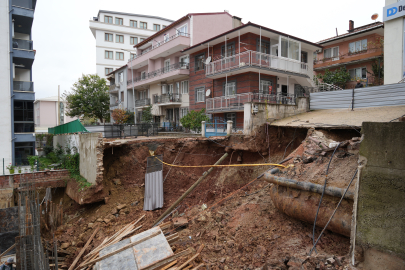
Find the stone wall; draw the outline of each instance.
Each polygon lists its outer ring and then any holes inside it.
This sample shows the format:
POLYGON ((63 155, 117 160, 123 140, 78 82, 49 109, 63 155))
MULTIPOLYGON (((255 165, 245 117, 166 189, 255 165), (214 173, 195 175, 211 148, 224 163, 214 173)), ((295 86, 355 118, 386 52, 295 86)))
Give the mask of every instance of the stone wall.
POLYGON ((66 186, 66 182, 70 179, 70 175, 68 170, 52 170, 48 171, 41 171, 33 173, 28 173, 9 175, 0 175, 0 189, 14 188, 18 188, 20 184, 21 179, 25 179, 34 180, 36 183, 36 187, 62 187, 66 186))
MULTIPOLYGON (((15 240, 15 236, 16 237, 19 235, 18 228, 18 207, 9 207, 11 208, 0 209, 0 240, 1 238, 0 245, 0 252, 4 251, 14 244, 15 240)), ((12 250, 12 251, 7 254, 13 254, 15 253, 15 249, 12 250)))
MULTIPOLYGON (((386 123, 364 122, 362 128, 364 136, 360 149, 360 160, 359 180, 356 186, 356 194, 353 217, 354 229, 352 233, 352 246, 364 250, 365 258, 364 264, 368 270, 379 269, 405 269, 405 162, 405 142, 404 138, 405 130, 405 122, 386 123)), ((354 264, 359 263, 359 256, 355 256, 358 252, 352 252, 354 264)))
POLYGON ((83 134, 80 134, 79 144, 80 162, 80 174, 90 183, 94 185, 101 184, 103 177, 103 150, 103 139, 101 133, 87 133, 83 134))

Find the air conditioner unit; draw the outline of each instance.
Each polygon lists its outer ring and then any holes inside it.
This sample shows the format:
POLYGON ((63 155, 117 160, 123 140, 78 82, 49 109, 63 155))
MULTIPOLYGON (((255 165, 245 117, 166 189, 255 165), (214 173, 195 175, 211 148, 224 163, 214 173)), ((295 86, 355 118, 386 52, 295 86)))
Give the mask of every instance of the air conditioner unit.
POLYGON ((239 65, 241 67, 245 66, 246 65, 245 62, 240 62, 239 65))

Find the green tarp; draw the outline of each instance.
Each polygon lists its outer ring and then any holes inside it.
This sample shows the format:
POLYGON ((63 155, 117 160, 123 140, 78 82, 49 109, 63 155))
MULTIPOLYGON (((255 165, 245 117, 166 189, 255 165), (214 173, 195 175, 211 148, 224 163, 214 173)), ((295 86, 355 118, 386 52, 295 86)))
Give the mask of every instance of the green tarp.
POLYGON ((79 120, 75 120, 68 123, 53 127, 54 128, 48 128, 48 133, 51 134, 57 135, 62 134, 76 133, 83 132, 81 133, 86 133, 88 132, 86 128, 83 126, 79 120))

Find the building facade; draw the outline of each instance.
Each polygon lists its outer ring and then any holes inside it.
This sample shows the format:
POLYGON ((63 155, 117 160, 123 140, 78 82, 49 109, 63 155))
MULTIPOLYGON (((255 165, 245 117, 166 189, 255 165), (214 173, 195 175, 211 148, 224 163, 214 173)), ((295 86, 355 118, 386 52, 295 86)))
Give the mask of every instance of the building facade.
POLYGON ((313 87, 313 52, 322 46, 258 25, 249 22, 236 28, 209 39, 205 40, 182 51, 190 55, 189 97, 189 104, 190 110, 200 110, 204 108, 212 117, 225 122, 231 119, 235 129, 243 130, 250 125, 252 110, 257 103, 273 104, 295 104, 295 98, 301 94, 304 87, 313 87))
POLYGON ((1 159, 3 158, 6 165, 10 163, 16 165, 27 164, 27 156, 35 154, 35 141, 34 112, 33 103, 35 99, 34 86, 32 79, 32 67, 35 56, 35 50, 33 49, 32 32, 32 27, 36 3, 36 0, 6 0, 0 2, 0 68, 2 71, 0 75, 0 85, 2 96, 0 109, 2 116, 0 122, 2 128, 0 144, 1 159))
POLYGON ((160 31, 134 46, 139 53, 128 64, 127 84, 128 94, 136 113, 136 121, 140 121, 143 109, 152 104, 152 113, 154 117, 154 122, 160 123, 167 127, 176 127, 180 125, 179 120, 188 113, 189 107, 189 87, 190 65, 190 57, 188 53, 184 53, 183 50, 206 39, 232 29, 235 25, 239 26, 241 23, 239 18, 233 17, 228 12, 221 12, 217 13, 191 13, 179 19, 160 31))
POLYGON ((134 56, 137 52, 134 46, 145 39, 173 22, 172 20, 153 16, 134 14, 119 12, 100 10, 97 16, 90 20, 90 29, 96 41, 96 72, 100 77, 105 78, 107 74, 127 63, 130 58, 134 56))
POLYGON ((47 133, 49 127, 53 127, 73 121, 79 118, 75 117, 70 117, 66 115, 66 102, 59 98, 59 107, 58 104, 58 96, 54 96, 35 100, 34 103, 35 125, 35 133, 47 133), (58 116, 60 117, 58 122, 58 116))
POLYGON ((384 61, 383 57, 384 51, 384 26, 382 22, 377 22, 355 28, 353 21, 349 21, 349 28, 348 32, 340 35, 323 40, 317 43, 324 47, 323 50, 318 52, 314 60, 314 70, 316 74, 324 74, 326 70, 332 71, 345 67, 349 73, 351 78, 346 84, 345 88, 349 89, 354 87, 359 79, 364 86, 378 85, 383 84, 382 76, 379 77, 377 72, 373 69, 373 65, 382 67, 384 61))

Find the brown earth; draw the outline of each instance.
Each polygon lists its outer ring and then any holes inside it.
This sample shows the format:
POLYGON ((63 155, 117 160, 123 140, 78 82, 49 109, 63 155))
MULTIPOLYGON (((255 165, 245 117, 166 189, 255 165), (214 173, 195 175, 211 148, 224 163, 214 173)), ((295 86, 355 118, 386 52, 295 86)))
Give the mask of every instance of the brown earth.
MULTIPOLYGON (((89 251, 127 224, 145 214, 140 232, 149 229, 156 219, 202 175, 209 168, 171 168, 164 165, 163 176, 168 175, 164 185, 164 208, 153 211, 143 211, 144 177, 146 169, 146 160, 150 149, 155 150, 155 154, 163 154, 164 162, 185 165, 213 164, 226 152, 230 153, 222 164, 278 162, 300 146, 291 156, 304 156, 306 129, 287 129, 270 127, 267 131, 265 127, 254 136, 234 136, 224 139, 210 140, 180 139, 160 140, 127 144, 106 148, 104 152, 104 187, 109 193, 106 202, 80 206, 65 195, 63 199, 65 218, 65 224, 57 229, 55 236, 60 243, 73 243, 66 251, 72 254, 68 256, 65 264, 69 265, 77 255, 97 225, 102 227, 88 250, 89 251), (116 207, 121 204, 127 204, 126 208, 115 214, 116 207), (110 219, 106 224, 103 219, 110 219)), ((294 262, 305 257, 312 245, 312 226, 281 213, 274 206, 269 195, 269 185, 259 179, 212 209, 207 209, 203 215, 205 219, 200 215, 202 203, 210 207, 245 185, 269 168, 269 166, 252 167, 217 168, 184 200, 173 214, 165 222, 178 215, 186 217, 190 220, 187 228, 179 231, 182 239, 173 246, 176 252, 191 246, 196 249, 203 242, 206 246, 200 259, 213 269, 254 269, 268 263, 270 269, 295 269, 294 262)), ((317 247, 319 254, 317 261, 311 259, 306 261, 307 269, 315 269, 316 264, 321 265, 331 255, 342 256, 348 254, 350 239, 328 231, 321 239, 317 247)), ((286 172, 284 176, 306 179, 321 183, 324 170, 331 152, 309 164, 294 163, 295 167, 286 172)), ((330 182, 343 187, 352 174, 351 166, 357 163, 356 157, 348 155, 333 159, 329 172, 330 182)), ((354 136, 331 132, 336 139, 354 136)), ((344 269, 338 266, 329 269, 344 269)), ((49 232, 45 237, 50 240, 49 232)))

